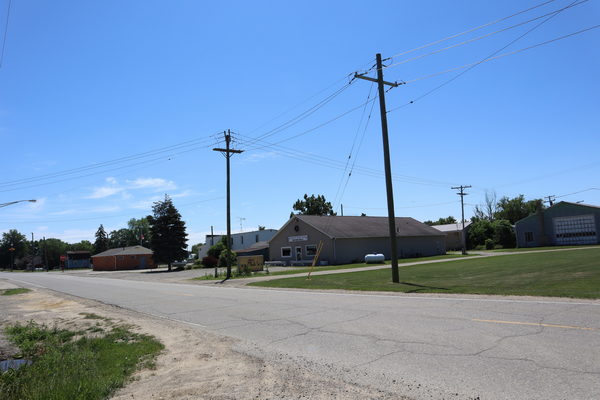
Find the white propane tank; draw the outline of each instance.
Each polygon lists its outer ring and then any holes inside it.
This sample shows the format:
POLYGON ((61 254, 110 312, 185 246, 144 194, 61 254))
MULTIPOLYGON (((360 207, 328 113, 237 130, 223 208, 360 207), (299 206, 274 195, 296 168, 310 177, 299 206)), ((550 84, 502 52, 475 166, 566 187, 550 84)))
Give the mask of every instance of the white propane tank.
POLYGON ((365 263, 383 263, 385 259, 384 255, 382 254, 367 254, 365 257, 365 263))

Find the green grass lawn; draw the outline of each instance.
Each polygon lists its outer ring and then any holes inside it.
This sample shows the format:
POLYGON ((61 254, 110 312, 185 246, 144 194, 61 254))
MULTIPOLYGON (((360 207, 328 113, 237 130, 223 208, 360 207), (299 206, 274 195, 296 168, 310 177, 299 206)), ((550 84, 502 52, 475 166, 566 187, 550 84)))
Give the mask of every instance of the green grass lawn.
POLYGON ((127 327, 113 325, 108 332, 98 327, 89 329, 88 332, 78 332, 48 327, 31 322, 25 325, 18 324, 7 328, 6 332, 9 339, 19 346, 23 358, 33 362, 29 365, 0 374, 0 400, 18 399, 22 400, 55 399, 85 400, 106 399, 118 388, 123 386, 131 374, 140 366, 151 367, 155 356, 164 346, 152 337, 131 332, 127 327))
POLYGON ((372 291, 392 291, 412 293, 456 293, 516 295, 551 296, 582 298, 600 298, 600 249, 585 249, 572 251, 531 254, 522 254, 460 260, 449 262, 408 266, 400 269, 400 284, 392 284, 390 269, 315 276, 309 281, 305 277, 281 279, 251 283, 255 286, 315 289, 338 289, 372 291))
POLYGON ((568 249, 572 249, 576 248, 579 249, 583 249, 587 248, 591 246, 599 246, 597 245, 591 245, 585 246, 579 245, 577 246, 553 246, 537 247, 515 248, 511 248, 491 250, 493 252, 519 252, 534 251, 553 250, 568 249))
MULTIPOLYGON (((398 259, 399 264, 426 261, 431 261, 435 260, 467 257, 470 255, 454 254, 447 254, 438 256, 398 259)), ((350 269, 371 266, 384 264, 383 263, 370 264, 362 263, 354 263, 352 264, 347 264, 331 266, 317 266, 312 269, 313 272, 322 271, 327 271, 343 269, 350 269)), ((291 268, 288 270, 274 272, 270 272, 269 275, 273 276, 282 275, 287 275, 301 273, 307 273, 312 270, 309 266, 302 268, 291 268)), ((224 279, 224 277, 214 278, 214 274, 210 272, 210 269, 206 269, 206 276, 192 278, 192 280, 209 280, 224 279)), ((244 276, 234 276, 233 279, 251 277, 246 275, 244 276)), ((260 276, 265 275, 265 272, 260 272, 253 276, 260 276)), ((385 264, 391 264, 388 259, 385 264)))

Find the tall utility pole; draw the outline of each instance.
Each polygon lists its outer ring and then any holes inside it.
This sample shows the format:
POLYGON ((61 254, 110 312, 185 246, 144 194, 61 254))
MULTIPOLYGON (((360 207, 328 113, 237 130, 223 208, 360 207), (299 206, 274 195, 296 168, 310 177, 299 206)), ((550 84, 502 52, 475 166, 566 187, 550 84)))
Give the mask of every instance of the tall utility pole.
POLYGON ((238 218, 240 222, 240 231, 243 232, 243 221, 247 219, 243 217, 238 217, 238 218))
POLYGON ((464 214, 464 196, 469 194, 464 192, 464 189, 471 188, 471 186, 469 185, 460 185, 462 186, 455 187, 451 187, 451 189, 456 190, 461 190, 456 194, 460 196, 461 196, 461 211, 462 231, 462 235, 461 233, 462 241, 462 254, 465 255, 467 254, 466 247, 465 223, 464 214))
POLYGON ((383 68, 381 54, 376 54, 377 79, 372 78, 359 74, 355 74, 355 78, 362 79, 378 83, 378 93, 380 108, 382 133, 384 157, 385 172, 387 196, 388 214, 388 219, 390 238, 391 250, 392 280, 395 283, 399 283, 399 274, 397 252, 397 247, 395 217, 393 195, 392 177, 388 136, 387 115, 385 100, 385 95, 384 84, 393 87, 399 87, 398 83, 387 82, 383 80, 383 68))
POLYGON ((227 241, 226 246, 227 252, 227 272, 226 279, 231 279, 231 264, 229 255, 231 250, 231 229, 230 206, 230 159, 232 154, 238 154, 243 152, 243 150, 230 149, 231 139, 231 133, 229 129, 224 134, 226 148, 213 148, 213 151, 217 151, 222 153, 226 159, 227 190, 227 241))
POLYGON ((547 199, 547 203, 548 202, 550 207, 553 206, 554 202, 556 196, 554 195, 550 195, 543 198, 547 199))

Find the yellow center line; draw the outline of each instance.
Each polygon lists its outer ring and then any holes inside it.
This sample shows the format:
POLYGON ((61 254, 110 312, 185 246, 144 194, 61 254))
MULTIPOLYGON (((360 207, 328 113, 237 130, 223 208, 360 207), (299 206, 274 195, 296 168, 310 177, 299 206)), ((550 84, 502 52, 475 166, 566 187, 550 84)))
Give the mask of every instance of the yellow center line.
POLYGON ((568 329, 585 330, 593 331, 598 330, 597 328, 583 327, 578 326, 562 325, 552 324, 538 323, 526 322, 512 321, 492 320, 476 319, 472 319, 472 321, 493 323, 504 324, 520 325, 535 326, 547 327, 568 329))

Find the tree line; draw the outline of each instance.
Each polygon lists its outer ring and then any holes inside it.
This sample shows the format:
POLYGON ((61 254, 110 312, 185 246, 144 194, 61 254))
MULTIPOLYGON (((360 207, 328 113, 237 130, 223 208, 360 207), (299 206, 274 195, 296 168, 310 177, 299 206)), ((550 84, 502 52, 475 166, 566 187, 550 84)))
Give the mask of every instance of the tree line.
POLYGON ((168 264, 170 270, 173 261, 186 259, 188 255, 187 248, 187 236, 185 224, 169 196, 165 195, 164 200, 155 202, 152 207, 152 214, 138 219, 133 218, 128 221, 127 227, 110 231, 108 235, 102 223, 96 231, 94 244, 87 240, 71 244, 56 238, 48 238, 30 242, 25 235, 13 229, 3 233, 0 242, 0 267, 6 268, 12 265, 20 270, 28 267, 46 266, 51 268, 60 266, 60 256, 65 255, 67 251, 88 251, 92 254, 99 254, 109 249, 139 245, 150 248, 154 253, 154 262, 168 264))

